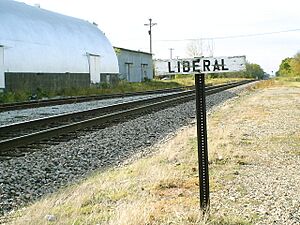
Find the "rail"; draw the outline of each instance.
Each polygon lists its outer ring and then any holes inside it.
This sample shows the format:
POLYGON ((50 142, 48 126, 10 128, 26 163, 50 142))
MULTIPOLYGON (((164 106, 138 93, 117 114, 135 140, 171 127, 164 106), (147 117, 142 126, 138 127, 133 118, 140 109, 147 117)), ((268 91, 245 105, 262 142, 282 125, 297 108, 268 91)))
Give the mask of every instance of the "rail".
POLYGON ((98 100, 117 98, 146 95, 151 95, 163 93, 169 93, 192 89, 195 87, 193 86, 186 86, 184 87, 175 88, 161 89, 148 91, 138 92, 129 92, 125 93, 109 94, 96 95, 82 96, 77 96, 62 98, 52 99, 40 100, 36 100, 20 102, 8 103, 0 104, 0 112, 8 111, 13 110, 18 110, 30 108, 34 108, 41 107, 57 105, 68 104, 84 102, 98 100))
MULTIPOLYGON (((129 102, 88 110, 73 113, 69 113, 43 118, 24 122, 16 123, 0 127, 0 153, 5 155, 11 150, 20 147, 57 137, 80 130, 97 126, 108 126, 102 124, 110 124, 114 121, 119 120, 123 121, 133 116, 144 114, 151 111, 161 109, 176 104, 189 101, 195 98, 195 90, 189 90, 165 96, 157 97, 144 100, 140 100, 129 102)), ((223 91, 249 82, 250 81, 243 81, 227 84, 207 87, 205 93, 209 95, 223 91)))

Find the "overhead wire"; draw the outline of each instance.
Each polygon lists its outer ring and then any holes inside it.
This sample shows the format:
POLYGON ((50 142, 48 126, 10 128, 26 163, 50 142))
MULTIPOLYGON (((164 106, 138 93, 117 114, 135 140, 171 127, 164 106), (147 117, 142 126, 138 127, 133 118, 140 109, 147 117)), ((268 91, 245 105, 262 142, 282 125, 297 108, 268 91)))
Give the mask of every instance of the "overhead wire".
POLYGON ((261 33, 247 34, 224 36, 211 37, 197 38, 182 39, 178 39, 160 40, 154 40, 157 41, 167 41, 171 42, 180 41, 193 41, 210 40, 216 40, 225 39, 242 38, 251 37, 260 36, 276 34, 292 32, 300 31, 300 28, 296 29, 284 30, 279 31, 267 32, 261 33))

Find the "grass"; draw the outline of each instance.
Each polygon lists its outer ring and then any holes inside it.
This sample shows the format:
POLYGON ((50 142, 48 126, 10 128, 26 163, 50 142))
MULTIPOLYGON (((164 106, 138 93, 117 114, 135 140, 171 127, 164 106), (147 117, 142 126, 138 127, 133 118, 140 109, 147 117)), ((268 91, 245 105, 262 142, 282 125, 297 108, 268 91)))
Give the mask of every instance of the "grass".
MULTIPOLYGON (((68 187, 55 194, 49 196, 20 212, 19 218, 12 222, 12 224, 104 224, 110 225, 163 224, 207 224, 249 224, 249 221, 241 218, 235 218, 228 216, 219 217, 215 215, 208 219, 206 216, 203 217, 199 210, 199 193, 197 163, 197 155, 195 133, 194 129, 190 128, 182 131, 173 139, 169 143, 165 144, 153 155, 135 162, 129 165, 95 174, 90 178, 80 183, 68 187), (46 218, 53 214, 56 220, 49 222, 46 218)), ((220 190, 223 186, 213 179, 211 181, 211 191, 220 190)), ((213 174, 221 170, 225 177, 231 175, 217 164, 213 166, 213 174)))
POLYGON ((277 77, 276 80, 276 82, 282 85, 289 87, 295 87, 300 88, 300 77, 277 77))
POLYGON ((291 134, 287 137, 283 135, 281 136, 275 136, 271 137, 271 141, 275 144, 279 145, 284 144, 285 146, 289 146, 289 148, 288 152, 297 156, 297 155, 300 156, 300 131, 298 132, 294 132, 296 133, 291 134))
POLYGON ((52 224, 151 224, 167 224, 172 221, 175 224, 195 224, 201 220, 198 209, 199 203, 197 198, 198 182, 196 166, 196 155, 195 146, 191 145, 188 149, 181 148, 176 150, 175 146, 183 146, 182 139, 188 140, 187 134, 181 134, 170 144, 164 147, 165 151, 160 151, 156 154, 150 157, 139 160, 130 165, 96 174, 87 180, 79 184, 71 186, 33 205, 23 212, 16 224, 46 224, 45 215, 54 215, 56 219, 52 224))
MULTIPOLYGON (((168 142, 157 147, 152 155, 121 167, 96 173, 80 183, 72 185, 46 197, 30 206, 14 214, 17 218, 10 224, 87 224, 126 225, 147 224, 151 225, 172 224, 184 225, 201 224, 217 225, 221 224, 234 225, 252 225, 261 219, 257 213, 247 212, 245 205, 259 206, 262 202, 254 200, 242 200, 247 193, 247 184, 235 187, 231 185, 239 174, 242 168, 256 161, 256 151, 265 148, 264 144, 268 142, 268 148, 275 145, 274 150, 282 148, 278 145, 293 146, 291 154, 299 154, 299 134, 271 137, 269 132, 261 133, 260 140, 254 138, 252 134, 252 127, 261 126, 266 122, 266 118, 275 114, 267 111, 273 109, 271 103, 269 110, 257 106, 258 101, 250 95, 246 95, 215 111, 209 118, 208 136, 209 142, 210 189, 212 196, 212 207, 209 215, 202 215, 199 211, 199 189, 197 165, 197 144, 195 135, 196 131, 194 127, 184 129, 168 142), (237 192, 238 200, 231 200, 226 193, 233 189, 237 192), (240 208, 244 211, 242 215, 235 214, 235 208, 240 208), (52 214, 56 220, 50 222, 45 218, 52 214), (224 199, 215 199, 221 192, 224 199), (240 124, 248 125, 240 129, 240 124)), ((267 81, 252 90, 276 87, 276 81, 267 81)), ((278 100, 277 95, 273 99, 278 100)))
MULTIPOLYGON (((194 75, 176 75, 174 80, 169 80, 163 81, 167 83, 170 82, 174 82, 178 83, 183 86, 190 86, 195 84, 194 77, 194 75)), ((245 78, 213 78, 207 77, 205 81, 207 85, 215 85, 223 83, 238 81, 245 80, 245 78)))
POLYGON ((269 79, 271 80, 264 80, 259 82, 254 85, 248 87, 248 90, 250 90, 254 91, 258 89, 263 89, 267 88, 274 87, 276 83, 274 79, 269 79))
POLYGON ((253 90, 269 88, 282 86, 287 87, 293 87, 300 88, 300 77, 277 77, 274 79, 264 80, 259 82, 256 84, 248 88, 250 89, 247 90, 253 90))
MULTIPOLYGON (((125 81, 120 81, 117 85, 104 84, 91 86, 90 88, 78 88, 64 89, 59 91, 53 92, 46 91, 39 89, 36 90, 34 94, 36 99, 51 98, 58 96, 79 96, 92 95, 111 94, 118 93, 135 92, 161 89, 182 87, 183 86, 189 86, 194 85, 194 77, 191 75, 184 75, 178 76, 175 79, 163 81, 164 80, 156 80, 156 79, 143 82, 132 83, 125 81)), ((33 93, 28 91, 22 90, 18 92, 12 92, 0 93, 0 103, 5 103, 25 101, 29 100, 33 93)), ((206 84, 218 84, 233 81, 242 80, 242 78, 238 79, 238 78, 233 79, 227 78, 220 78, 218 79, 208 79, 206 84)))
MULTIPOLYGON (((152 155, 134 162, 128 165, 94 174, 93 176, 82 182, 65 188, 54 194, 50 195, 19 212, 19 217, 11 223, 14 224, 87 224, 128 225, 147 224, 151 225, 172 224, 184 225, 201 224, 208 224, 212 225, 223 224, 233 225, 244 224, 251 224, 251 218, 242 218, 232 215, 222 215, 213 210, 210 216, 201 214, 199 210, 199 185, 197 165, 197 145, 194 128, 188 128, 181 131, 169 142, 157 147, 156 152, 152 155), (53 215, 56 220, 49 222, 46 218, 53 215)), ((239 152, 232 154, 230 140, 224 147, 226 131, 220 132, 217 125, 213 130, 214 134, 220 133, 209 143, 210 149, 210 189, 212 193, 222 191, 224 187, 223 181, 229 181, 235 179, 234 171, 237 171, 240 166, 239 162, 242 160, 247 161, 246 156, 239 152)), ((218 122, 221 115, 215 114, 213 121, 218 122)), ((212 140, 211 133, 208 139, 212 140)))
MULTIPOLYGON (((113 85, 105 84, 91 86, 90 88, 79 88, 63 89, 59 91, 53 92, 46 91, 39 89, 34 92, 36 99, 48 98, 52 98, 58 96, 65 96, 63 97, 72 96, 99 95, 106 94, 133 92, 152 90, 170 88, 181 87, 180 83, 174 82, 166 82, 154 80, 153 81, 149 81, 138 83, 131 83, 124 81, 120 81, 117 85, 113 85)), ((11 102, 24 101, 28 100, 33 94, 32 92, 22 90, 24 91, 0 93, 0 103, 6 103, 11 102)))

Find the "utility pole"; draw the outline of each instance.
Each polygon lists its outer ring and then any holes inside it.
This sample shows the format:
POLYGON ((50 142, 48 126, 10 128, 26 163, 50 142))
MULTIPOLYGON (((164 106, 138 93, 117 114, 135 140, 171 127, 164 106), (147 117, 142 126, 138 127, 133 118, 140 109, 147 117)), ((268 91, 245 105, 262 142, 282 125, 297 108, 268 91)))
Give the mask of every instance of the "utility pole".
POLYGON ((149 26, 149 30, 148 33, 150 37, 150 52, 152 55, 152 27, 158 24, 156 23, 152 23, 152 19, 150 17, 149 22, 149 24, 144 24, 145 26, 149 26))
POLYGON ((173 48, 169 48, 170 52, 170 59, 172 59, 172 51, 175 49, 173 48))

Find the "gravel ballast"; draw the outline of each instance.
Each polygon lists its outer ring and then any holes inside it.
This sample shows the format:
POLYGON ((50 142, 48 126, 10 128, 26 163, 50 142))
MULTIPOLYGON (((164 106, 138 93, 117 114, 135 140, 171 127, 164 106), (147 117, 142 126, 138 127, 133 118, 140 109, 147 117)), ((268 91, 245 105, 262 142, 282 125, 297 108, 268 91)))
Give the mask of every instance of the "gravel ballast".
POLYGON ((155 94, 138 96, 134 96, 119 98, 108 99, 91 101, 78 103, 67 104, 51 106, 25 109, 2 112, 0 112, 0 126, 8 125, 14 123, 22 122, 46 117, 53 116, 60 114, 70 113, 93 109, 98 108, 109 106, 114 104, 118 104, 128 102, 146 99, 163 96, 168 95, 175 93, 174 91, 173 93, 159 94, 155 94))
MULTIPOLYGON (((93 171, 119 165, 137 154, 142 155, 149 154, 149 147, 163 140, 170 135, 174 134, 179 128, 195 121, 195 102, 191 101, 172 108, 165 109, 151 114, 145 115, 133 120, 97 131, 90 132, 71 141, 59 143, 58 145, 48 147, 29 154, 23 157, 0 162, 0 215, 22 206, 37 199, 46 194, 54 192, 59 188, 67 184, 72 183, 87 176, 93 171)), ((207 110, 235 96, 251 84, 249 84, 206 97, 207 98, 207 110)))

